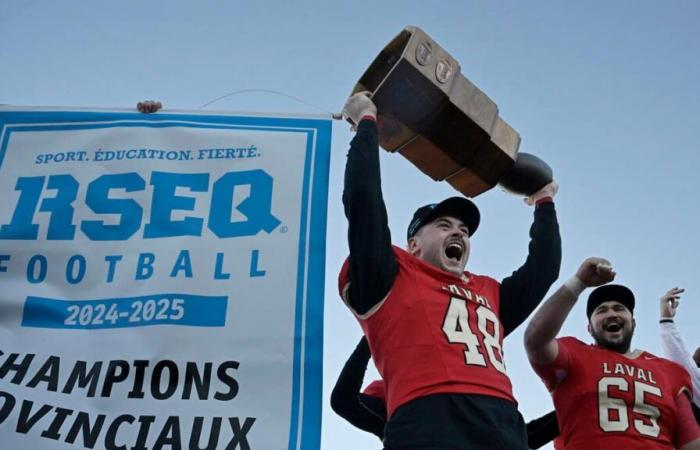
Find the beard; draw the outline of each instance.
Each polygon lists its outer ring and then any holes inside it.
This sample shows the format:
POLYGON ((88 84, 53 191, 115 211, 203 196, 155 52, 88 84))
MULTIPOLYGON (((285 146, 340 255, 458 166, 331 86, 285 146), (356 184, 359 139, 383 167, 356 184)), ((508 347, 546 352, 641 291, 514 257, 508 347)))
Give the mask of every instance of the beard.
POLYGON ((631 330, 624 330, 622 337, 620 340, 613 341, 604 336, 605 331, 601 330, 599 333, 594 331, 591 333, 593 338, 597 345, 606 349, 614 351, 618 353, 624 354, 628 352, 630 348, 633 335, 633 329, 631 330))

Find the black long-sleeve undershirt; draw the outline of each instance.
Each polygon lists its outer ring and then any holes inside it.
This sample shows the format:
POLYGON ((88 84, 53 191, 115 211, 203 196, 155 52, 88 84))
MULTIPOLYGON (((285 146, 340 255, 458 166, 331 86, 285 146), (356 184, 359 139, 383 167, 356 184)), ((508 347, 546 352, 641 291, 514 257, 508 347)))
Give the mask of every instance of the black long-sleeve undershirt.
POLYGON ((364 377, 371 354, 367 340, 363 337, 345 364, 333 389, 330 400, 332 409, 339 415, 358 428, 371 433, 383 440, 387 414, 385 402, 378 398, 361 393, 364 377))
POLYGON ((504 336, 508 335, 520 325, 534 310, 542 300, 551 286, 558 279, 561 260, 561 242, 554 203, 548 202, 536 206, 534 213, 534 220, 530 230, 530 239, 528 255, 524 264, 510 275, 502 280, 500 286, 500 317, 504 331, 504 336))
POLYGON ((545 445, 559 436, 560 432, 555 411, 551 411, 551 412, 543 416, 533 420, 527 423, 528 447, 531 449, 537 449, 545 445))
POLYGON ((380 301, 390 290, 398 270, 398 265, 393 254, 386 210, 381 191, 377 127, 374 121, 365 119, 359 122, 356 136, 352 139, 345 170, 343 201, 346 216, 348 220, 348 239, 350 255, 349 268, 350 289, 348 296, 350 304, 357 313, 364 314, 380 301))
MULTIPOLYGON (((348 238, 350 254, 349 269, 350 287, 348 297, 349 303, 357 313, 364 314, 384 298, 390 290, 398 270, 398 265, 393 255, 385 205, 382 196, 378 149, 378 135, 376 123, 371 120, 363 120, 359 123, 356 136, 352 140, 346 164, 343 201, 348 222, 348 238)), ((525 320, 541 301, 551 285, 558 277, 561 260, 561 242, 554 204, 546 201, 535 208, 533 224, 530 229, 529 254, 524 264, 501 282, 500 291, 500 317, 506 336, 525 320)))

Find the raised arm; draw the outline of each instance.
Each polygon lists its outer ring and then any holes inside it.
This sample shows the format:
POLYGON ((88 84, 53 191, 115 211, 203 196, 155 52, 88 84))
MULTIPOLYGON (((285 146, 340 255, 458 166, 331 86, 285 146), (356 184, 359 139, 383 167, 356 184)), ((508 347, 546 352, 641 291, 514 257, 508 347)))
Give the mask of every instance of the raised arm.
POLYGON ((555 360, 558 354, 558 346, 556 338, 566 318, 575 304, 580 294, 586 287, 597 286, 608 283, 614 279, 615 273, 607 260, 600 258, 588 258, 581 265, 576 274, 568 280, 548 299, 542 305, 533 316, 525 331, 525 345, 529 360, 535 365, 546 365, 555 360))
POLYGON ((679 304, 680 296, 685 290, 681 288, 675 287, 665 293, 660 299, 660 317, 661 343, 665 354, 668 358, 684 367, 690 376, 693 388, 693 404, 700 406, 700 369, 695 360, 686 349, 679 332, 675 325, 674 320, 679 304))
POLYGON ((527 318, 542 300, 551 286, 558 277, 561 261, 561 241, 554 203, 552 199, 558 189, 556 182, 552 182, 543 188, 528 199, 528 203, 535 204, 534 221, 530 229, 530 239, 528 256, 524 264, 511 275, 502 280, 500 290, 501 307, 500 312, 500 318, 503 325, 505 335, 509 334, 527 318))
POLYGON ((368 398, 369 396, 361 393, 361 389, 368 362, 371 356, 367 340, 363 337, 345 364, 333 389, 330 400, 332 409, 339 415, 356 427, 360 429, 374 434, 381 438, 383 437, 383 432, 386 421, 386 408, 379 399, 368 398))
POLYGON ((344 115, 356 124, 357 133, 351 142, 346 165, 343 198, 345 213, 348 220, 348 239, 350 255, 349 264, 349 277, 350 285, 347 299, 351 307, 360 315, 365 314, 384 298, 391 288, 398 269, 397 263, 393 254, 386 210, 381 192, 380 171, 378 149, 378 133, 376 121, 377 108, 365 93, 352 95, 344 109, 344 115))

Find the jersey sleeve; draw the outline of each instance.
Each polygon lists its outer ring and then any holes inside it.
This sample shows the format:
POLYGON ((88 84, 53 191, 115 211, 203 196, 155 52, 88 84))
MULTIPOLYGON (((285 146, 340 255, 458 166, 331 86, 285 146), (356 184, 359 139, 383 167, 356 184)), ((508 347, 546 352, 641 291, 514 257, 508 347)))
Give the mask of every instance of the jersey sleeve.
MULTIPOLYGON (((349 256, 344 263, 339 274, 338 283, 339 294, 344 302, 358 319, 365 320, 369 318, 380 309, 389 296, 393 286, 389 286, 389 289, 382 298, 372 304, 368 310, 357 309, 356 304, 351 299, 351 295, 357 295, 355 290, 353 290, 355 283, 351 275, 351 261, 349 256)), ((397 264, 396 271, 401 270, 412 270, 413 264, 410 260, 411 258, 408 253, 398 247, 392 246, 392 252, 394 260, 397 264)))
POLYGON ((678 396, 682 395, 691 400, 693 400, 693 393, 691 379, 689 373, 681 366, 674 362, 670 362, 669 364, 672 364, 676 374, 674 378, 677 382, 675 389, 674 395, 678 396))
POLYGON ((677 424, 674 436, 674 444, 676 448, 680 448, 688 443, 698 439, 700 439, 700 428, 697 423, 693 414, 690 401, 685 395, 681 395, 676 398, 675 404, 676 408, 677 424))
POLYGON ((686 349, 675 323, 671 322, 660 323, 661 339, 661 343, 666 357, 684 367, 689 374, 691 378, 693 390, 693 401, 696 405, 700 405, 700 370, 692 357, 686 349))
POLYGON ((385 385, 383 380, 374 380, 363 390, 363 394, 374 397, 386 402, 386 396, 385 385))
POLYGON ((570 338, 561 338, 557 340, 558 348, 557 357, 551 363, 544 365, 537 365, 533 364, 533 368, 543 381, 550 392, 554 390, 567 376, 571 365, 573 349, 574 345, 570 338))

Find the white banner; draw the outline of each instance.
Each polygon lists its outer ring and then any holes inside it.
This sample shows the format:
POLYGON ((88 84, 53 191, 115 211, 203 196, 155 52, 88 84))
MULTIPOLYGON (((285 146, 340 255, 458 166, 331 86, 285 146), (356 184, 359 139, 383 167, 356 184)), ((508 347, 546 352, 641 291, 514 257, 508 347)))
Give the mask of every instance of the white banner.
POLYGON ((320 448, 323 295, 326 215, 331 120, 308 117, 267 117, 183 112, 146 115, 134 112, 0 107, 0 448, 5 449, 245 449, 264 450, 320 448))

